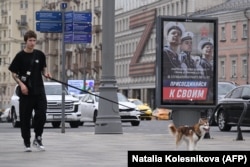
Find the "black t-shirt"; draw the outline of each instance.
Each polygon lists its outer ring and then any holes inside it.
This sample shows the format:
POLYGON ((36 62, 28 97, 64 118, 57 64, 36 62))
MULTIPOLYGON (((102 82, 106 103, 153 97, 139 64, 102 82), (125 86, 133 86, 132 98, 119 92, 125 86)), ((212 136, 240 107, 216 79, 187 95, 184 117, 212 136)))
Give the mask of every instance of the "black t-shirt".
POLYGON ((32 53, 28 53, 22 50, 23 51, 21 51, 17 53, 9 67, 9 70, 17 74, 21 77, 22 76, 27 76, 27 71, 30 71, 31 73, 30 77, 32 88, 29 88, 29 95, 37 95, 43 93, 44 93, 44 88, 42 74, 44 67, 46 67, 46 59, 44 53, 38 50, 34 50, 32 53), (32 66, 31 68, 31 63, 33 59, 34 56, 35 58, 32 66))

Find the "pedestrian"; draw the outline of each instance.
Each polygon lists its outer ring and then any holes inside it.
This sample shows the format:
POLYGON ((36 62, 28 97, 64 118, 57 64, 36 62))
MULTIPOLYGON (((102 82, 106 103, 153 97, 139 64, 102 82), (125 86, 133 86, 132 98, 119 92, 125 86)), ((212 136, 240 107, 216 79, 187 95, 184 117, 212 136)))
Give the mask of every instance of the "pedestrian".
POLYGON ((37 38, 37 34, 32 30, 28 30, 24 35, 25 48, 17 53, 11 63, 8 69, 12 72, 12 76, 18 85, 20 89, 19 98, 19 108, 21 128, 21 135, 23 139, 25 147, 25 152, 31 152, 31 144, 30 140, 31 136, 31 123, 32 113, 34 109, 33 125, 34 129, 35 137, 33 141, 33 146, 41 150, 46 150, 42 143, 42 136, 46 119, 47 102, 43 80, 42 75, 47 78, 51 77, 50 73, 47 72, 46 63, 46 59, 45 55, 42 51, 35 49, 36 42, 37 38))

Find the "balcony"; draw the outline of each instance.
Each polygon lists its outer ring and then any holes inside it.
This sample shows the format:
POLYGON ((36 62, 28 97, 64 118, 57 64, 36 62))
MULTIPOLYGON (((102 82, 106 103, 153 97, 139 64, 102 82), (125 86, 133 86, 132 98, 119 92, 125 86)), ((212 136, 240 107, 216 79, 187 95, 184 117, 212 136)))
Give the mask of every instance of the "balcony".
POLYGON ((99 73, 99 69, 101 68, 101 65, 99 61, 92 61, 91 68, 92 66, 92 70, 93 70, 97 73, 99 73))
POLYGON ((94 13, 98 16, 100 16, 101 12, 101 10, 100 6, 98 6, 94 8, 94 13))
POLYGON ((1 15, 4 16, 2 15, 7 15, 8 13, 8 11, 6 10, 1 10, 1 15))
POLYGON ((91 52, 92 51, 92 47, 91 44, 87 44, 86 47, 86 52, 91 52))
POLYGON ((93 25, 92 28, 92 33, 100 33, 101 31, 101 25, 93 25))
POLYGON ((78 71, 78 63, 74 63, 70 65, 70 69, 75 73, 79 72, 78 71))
POLYGON ((8 28, 8 25, 6 24, 0 23, 0 28, 4 28, 2 29, 8 28))
POLYGON ((92 72, 91 71, 91 62, 87 62, 87 66, 84 68, 82 65, 80 69, 79 67, 79 71, 82 73, 84 73, 84 69, 85 70, 85 74, 88 73, 92 72))
POLYGON ((28 27, 28 23, 25 21, 16 20, 16 22, 18 26, 19 29, 27 29, 28 27))

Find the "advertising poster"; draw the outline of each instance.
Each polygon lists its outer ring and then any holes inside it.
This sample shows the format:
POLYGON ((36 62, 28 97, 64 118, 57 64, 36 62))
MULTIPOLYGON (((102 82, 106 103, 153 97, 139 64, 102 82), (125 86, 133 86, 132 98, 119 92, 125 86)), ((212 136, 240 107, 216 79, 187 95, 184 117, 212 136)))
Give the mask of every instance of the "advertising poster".
POLYGON ((217 27, 218 22, 217 18, 193 18, 169 17, 159 16, 157 22, 157 70, 157 98, 156 100, 159 106, 163 106, 177 108, 187 107, 187 105, 194 107, 208 107, 215 106, 217 102, 217 59, 217 27))
MULTIPOLYGON (((80 90, 84 90, 84 80, 68 80, 68 85, 74 86, 72 87, 68 86, 68 90, 70 93, 79 94, 83 94, 87 92, 85 92, 80 90), (72 88, 75 87, 79 89, 72 88)), ((85 91, 89 91, 93 92, 94 90, 94 80, 86 80, 85 85, 85 91)))

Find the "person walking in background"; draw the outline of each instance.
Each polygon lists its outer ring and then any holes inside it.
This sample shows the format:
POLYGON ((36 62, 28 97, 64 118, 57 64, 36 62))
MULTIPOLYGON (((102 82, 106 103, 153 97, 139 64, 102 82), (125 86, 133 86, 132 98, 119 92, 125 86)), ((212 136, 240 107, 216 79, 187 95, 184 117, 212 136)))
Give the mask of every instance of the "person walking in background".
POLYGON ((33 120, 33 124, 34 128, 35 138, 33 141, 33 146, 37 147, 40 150, 46 150, 42 143, 42 136, 46 119, 47 102, 43 80, 42 74, 47 78, 51 77, 50 73, 47 72, 46 63, 46 58, 43 52, 33 48, 35 48, 37 38, 37 34, 33 31, 29 29, 24 35, 25 48, 16 54, 9 67, 9 69, 12 73, 12 76, 18 85, 20 89, 19 102, 20 119, 21 127, 21 135, 23 139, 25 147, 25 152, 31 152, 31 144, 30 140, 31 136, 31 121, 33 109, 35 113, 33 120))

